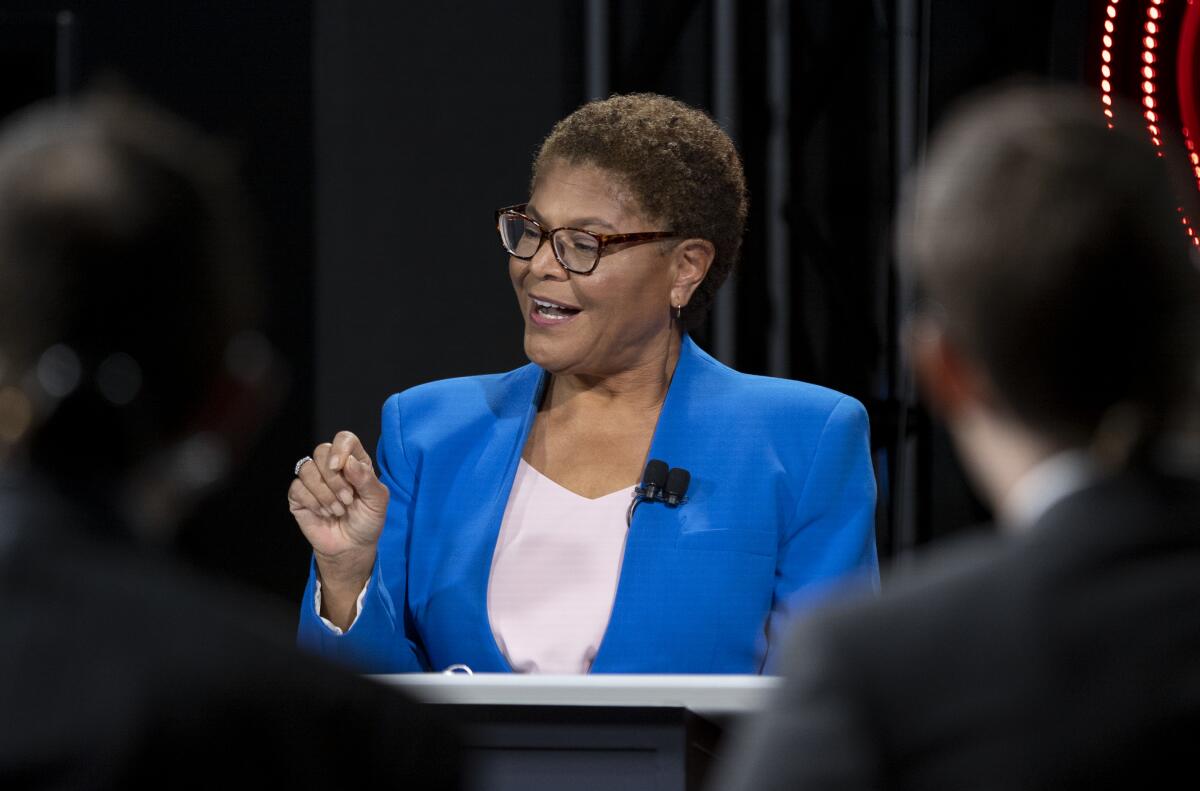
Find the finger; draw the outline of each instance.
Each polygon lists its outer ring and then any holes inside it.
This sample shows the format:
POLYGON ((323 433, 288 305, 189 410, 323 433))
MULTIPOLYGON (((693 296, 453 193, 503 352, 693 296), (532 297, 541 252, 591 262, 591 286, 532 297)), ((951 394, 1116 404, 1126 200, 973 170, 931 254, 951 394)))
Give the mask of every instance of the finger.
POLYGON ((298 478, 292 482, 288 492, 289 509, 294 513, 298 511, 305 510, 329 519, 329 512, 298 478))
POLYGON ((308 463, 302 466, 297 477, 310 492, 330 514, 340 517, 345 513, 344 507, 333 492, 325 482, 319 470, 320 464, 319 457, 328 452, 327 446, 320 446, 313 451, 314 462, 308 463))
POLYGON ((313 450, 314 463, 310 466, 315 467, 327 486, 341 502, 345 506, 351 505, 354 500, 354 493, 352 487, 345 479, 341 472, 331 470, 328 464, 328 459, 333 451, 330 443, 324 443, 313 450))
POLYGON ((340 431, 333 440, 331 453, 327 463, 330 470, 340 471, 348 458, 355 458, 370 465, 370 457, 363 446, 360 440, 352 431, 340 431))
POLYGON ((366 506, 378 512, 385 512, 389 498, 389 493, 386 486, 376 476, 372 468, 352 456, 346 463, 345 473, 347 479, 355 489, 358 495, 366 506))

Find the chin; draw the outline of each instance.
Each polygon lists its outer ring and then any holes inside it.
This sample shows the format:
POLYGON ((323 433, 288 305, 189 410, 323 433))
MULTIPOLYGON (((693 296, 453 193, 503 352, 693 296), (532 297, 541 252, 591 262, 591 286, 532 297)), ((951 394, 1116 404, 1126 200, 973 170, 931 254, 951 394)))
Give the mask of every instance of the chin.
POLYGON ((569 344, 562 340, 543 337, 536 333, 532 333, 527 329, 525 334, 524 345, 524 351, 529 360, 553 374, 560 374, 568 372, 573 366, 575 359, 569 344))
POLYGON ((557 367, 555 363, 559 356, 554 348, 558 344, 548 343, 547 339, 536 337, 527 330, 524 341, 524 351, 530 361, 551 372, 555 372, 557 367))

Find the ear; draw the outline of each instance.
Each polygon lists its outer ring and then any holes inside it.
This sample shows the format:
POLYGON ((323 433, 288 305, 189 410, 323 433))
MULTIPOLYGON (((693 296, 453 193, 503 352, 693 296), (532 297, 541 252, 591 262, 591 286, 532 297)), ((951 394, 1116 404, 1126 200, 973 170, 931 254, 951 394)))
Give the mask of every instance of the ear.
POLYGON ((948 423, 960 414, 990 401, 990 388, 982 371, 947 335, 941 324, 934 319, 914 319, 907 338, 913 370, 922 393, 933 411, 948 423))
POLYGON ((699 284, 704 280, 715 257, 715 247, 708 239, 690 238, 676 245, 672 251, 673 263, 673 280, 671 290, 672 305, 679 306, 687 305, 699 284))

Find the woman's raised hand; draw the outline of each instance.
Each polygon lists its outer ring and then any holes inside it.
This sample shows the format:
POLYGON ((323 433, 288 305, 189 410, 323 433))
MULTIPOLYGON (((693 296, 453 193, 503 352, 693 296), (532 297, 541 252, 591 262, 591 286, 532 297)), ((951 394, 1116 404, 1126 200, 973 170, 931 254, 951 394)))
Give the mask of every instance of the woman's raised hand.
POLYGON ((332 442, 319 445, 313 450, 311 460, 301 465, 288 493, 289 507, 302 532, 313 548, 324 577, 337 568, 340 576, 365 577, 373 564, 376 544, 383 528, 389 497, 388 488, 376 477, 370 457, 355 434, 344 430, 335 436, 332 442))

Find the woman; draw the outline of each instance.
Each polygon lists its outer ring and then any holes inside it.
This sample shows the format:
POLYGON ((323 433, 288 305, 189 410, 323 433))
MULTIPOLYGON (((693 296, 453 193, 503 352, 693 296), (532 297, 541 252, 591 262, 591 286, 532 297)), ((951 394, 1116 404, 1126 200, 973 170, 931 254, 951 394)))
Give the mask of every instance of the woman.
POLYGON ((760 673, 773 637, 795 601, 848 574, 877 575, 873 532, 874 490, 864 409, 850 397, 804 383, 738 374, 712 359, 691 341, 684 328, 701 319, 737 258, 746 215, 744 175, 733 143, 705 114, 668 98, 642 93, 589 103, 556 125, 535 159, 529 202, 497 211, 497 223, 525 327, 524 348, 532 364, 505 374, 432 382, 392 396, 384 406, 378 477, 359 440, 345 431, 298 463, 288 502, 315 551, 300 627, 301 644, 376 672, 437 670, 460 664, 478 671, 760 673), (642 502, 627 523, 628 507, 648 458, 691 472, 685 503, 642 502))

